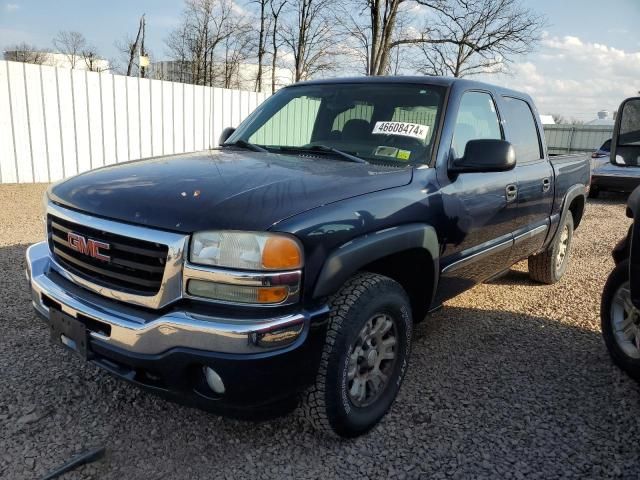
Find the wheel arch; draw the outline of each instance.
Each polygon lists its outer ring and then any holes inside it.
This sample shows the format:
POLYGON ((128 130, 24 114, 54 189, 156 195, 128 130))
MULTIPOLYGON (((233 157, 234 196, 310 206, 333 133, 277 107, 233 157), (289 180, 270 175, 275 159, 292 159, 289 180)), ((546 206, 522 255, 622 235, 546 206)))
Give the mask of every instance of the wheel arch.
POLYGON ((321 270, 313 291, 313 299, 331 295, 338 291, 347 280, 358 271, 367 271, 387 276, 400 283, 409 296, 415 320, 420 320, 426 313, 433 300, 437 284, 439 269, 439 244, 436 232, 432 226, 424 224, 407 224, 367 234, 356 238, 342 245, 329 254, 321 270))
POLYGON ((583 216, 586 204, 586 199, 584 194, 580 195, 579 194, 572 198, 568 206, 568 211, 572 214, 574 222, 574 228, 577 228, 579 225, 583 216))
POLYGON ((586 205, 585 186, 580 184, 571 187, 567 192, 564 198, 560 218, 556 230, 549 244, 553 243, 561 232, 560 226, 564 224, 567 214, 571 213, 574 221, 574 229, 577 229, 582 219, 586 205))

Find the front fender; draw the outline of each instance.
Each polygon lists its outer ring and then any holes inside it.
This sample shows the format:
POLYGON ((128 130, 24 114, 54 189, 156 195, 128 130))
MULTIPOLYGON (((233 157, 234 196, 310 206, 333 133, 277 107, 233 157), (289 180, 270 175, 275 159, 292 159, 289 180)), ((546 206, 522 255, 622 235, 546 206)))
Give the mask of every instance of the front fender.
POLYGON ((439 269, 439 243, 435 229, 430 225, 415 223, 385 229, 367 234, 356 238, 342 245, 329 254, 320 272, 313 294, 314 298, 324 297, 337 292, 347 279, 364 266, 374 261, 390 255, 411 249, 420 248, 425 249, 430 255, 434 262, 434 274, 433 283, 435 291, 439 269))

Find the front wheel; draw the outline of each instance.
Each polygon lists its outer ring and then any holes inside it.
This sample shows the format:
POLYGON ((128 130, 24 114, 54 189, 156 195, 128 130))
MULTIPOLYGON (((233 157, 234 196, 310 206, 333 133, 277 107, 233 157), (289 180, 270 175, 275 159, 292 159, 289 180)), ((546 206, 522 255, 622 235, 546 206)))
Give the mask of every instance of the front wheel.
POLYGON ((609 353, 614 363, 634 379, 640 381, 640 313, 631 302, 629 283, 629 261, 625 260, 617 265, 608 278, 603 291, 601 303, 601 326, 604 340, 609 353))
POLYGON ((302 407, 306 418, 317 430, 345 437, 353 437, 363 434, 375 426, 390 408, 397 395, 408 364, 412 331, 412 320, 409 300, 403 288, 396 281, 381 275, 364 272, 353 276, 330 301, 331 310, 325 345, 315 383, 303 396, 302 407))

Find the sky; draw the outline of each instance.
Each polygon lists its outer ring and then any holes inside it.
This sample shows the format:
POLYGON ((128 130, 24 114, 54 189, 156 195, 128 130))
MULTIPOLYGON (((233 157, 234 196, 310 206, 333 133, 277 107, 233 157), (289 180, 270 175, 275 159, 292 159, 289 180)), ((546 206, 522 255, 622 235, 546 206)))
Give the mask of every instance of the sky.
MULTIPOLYGON (((521 0, 524 5, 546 16, 548 20, 541 42, 534 52, 515 60, 508 75, 481 77, 486 81, 525 91, 532 95, 538 106, 540 113, 557 114, 586 121, 594 119, 598 110, 616 110, 623 98, 640 92, 640 0, 521 0)), ((119 56, 113 43, 126 35, 135 36, 139 15, 147 13, 147 44, 155 60, 167 57, 163 39, 178 24, 182 5, 180 0, 0 0, 0 51, 13 44, 23 41, 44 48, 52 48, 52 40, 60 30, 79 30, 103 57, 114 59, 119 56)))

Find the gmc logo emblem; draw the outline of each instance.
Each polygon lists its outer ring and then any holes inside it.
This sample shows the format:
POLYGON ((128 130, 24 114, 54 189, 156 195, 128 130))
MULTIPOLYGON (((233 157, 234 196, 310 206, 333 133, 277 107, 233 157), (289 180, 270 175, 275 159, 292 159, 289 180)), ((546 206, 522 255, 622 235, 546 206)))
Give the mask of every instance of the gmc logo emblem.
POLYGON ((96 259, 107 262, 110 261, 110 256, 104 254, 99 250, 109 250, 111 246, 107 243, 87 238, 78 234, 72 232, 68 232, 67 237, 67 241, 70 248, 78 252, 96 259))

